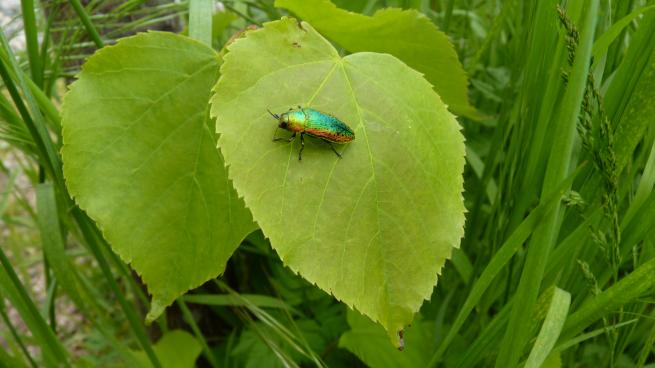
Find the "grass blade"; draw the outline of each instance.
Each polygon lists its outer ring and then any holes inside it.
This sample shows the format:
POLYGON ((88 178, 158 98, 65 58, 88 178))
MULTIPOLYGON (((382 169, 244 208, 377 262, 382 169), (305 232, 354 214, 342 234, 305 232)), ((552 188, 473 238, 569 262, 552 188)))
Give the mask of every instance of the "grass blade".
POLYGON ((655 286, 655 278, 651 275, 655 274, 655 259, 651 259, 637 268, 631 273, 612 286, 583 304, 577 311, 570 315, 564 326, 560 341, 564 341, 568 340, 602 317, 616 310, 622 306, 633 301, 644 294, 655 286))
POLYGON ((645 342, 641 352, 640 351, 639 359, 637 363, 637 368, 643 368, 646 361, 652 350, 655 343, 655 324, 651 329, 651 330, 645 342))
MULTIPOLYGON (((56 171, 55 165, 53 165, 53 158, 55 154, 53 149, 49 148, 48 144, 42 137, 48 132, 42 132, 34 122, 27 108, 23 102, 19 90, 11 78, 8 66, 0 55, 0 75, 16 107, 19 112, 24 124, 28 129, 35 143, 40 160, 45 167, 47 172, 54 178, 61 177, 56 171)), ((0 37, 4 41, 4 37, 0 31, 0 37)))
POLYGON ((648 196, 652 191, 655 184, 655 140, 651 147, 649 156, 642 174, 642 176, 639 182, 637 190, 630 206, 622 219, 622 228, 624 228, 630 221, 645 201, 648 196))
POLYGON ((3 80, 7 89, 15 104, 37 147, 37 151, 41 159, 40 162, 60 188, 65 188, 61 166, 61 162, 46 126, 45 121, 29 88, 23 77, 20 67, 13 53, 3 32, 0 32, 0 76, 3 80))
POLYGON ((184 301, 190 303, 217 306, 244 306, 253 305, 262 308, 271 308, 284 309, 300 314, 282 300, 264 295, 251 294, 227 295, 205 294, 192 294, 183 297, 184 301))
MULTIPOLYGON (((530 243, 522 275, 514 298, 522 302, 514 304, 505 336, 501 345, 496 367, 515 367, 523 352, 523 348, 529 337, 536 300, 540 289, 545 267, 551 248, 557 237, 561 219, 559 202, 555 210, 548 214, 543 222, 536 230, 530 243)), ((573 68, 563 100, 563 104, 555 128, 555 134, 544 182, 542 189, 542 195, 551 188, 561 182, 568 174, 576 131, 577 122, 581 104, 585 90, 589 67, 589 63, 599 4, 599 0, 591 0, 583 13, 585 18, 580 36, 580 45, 576 53, 573 68)))
POLYGON ((203 350, 203 354, 213 368, 218 368, 219 366, 216 357, 209 347, 206 340, 203 335, 195 320, 193 315, 182 298, 178 298, 177 303, 181 310, 185 320, 192 330, 194 334, 199 341, 201 345, 203 350))
POLYGON ((37 104, 41 110, 44 114, 50 124, 49 125, 54 131, 59 138, 61 135, 61 119, 58 111, 49 98, 35 83, 28 79, 26 81, 30 90, 34 97, 37 104))
POLYGON ((98 32, 89 16, 84 8, 81 4, 79 0, 69 0, 69 2, 74 9, 84 26, 89 35, 95 44, 98 49, 104 47, 104 43, 101 38, 98 32))
MULTIPOLYGON (((10 331, 12 336, 16 342, 30 364, 34 368, 38 367, 36 363, 27 349, 21 338, 9 317, 6 312, 6 311, 2 294, 0 292, 0 315, 4 323, 10 331)), ((5 349, 0 349, 0 355, 4 350, 5 349)), ((0 359, 0 364, 4 362, 0 359)))
POLYGON ((6 186, 4 191, 0 192, 0 218, 1 220, 8 206, 9 202, 9 198, 13 191, 19 171, 12 171, 10 175, 7 179, 6 186))
POLYGON ((66 255, 63 235, 61 230, 54 188, 51 183, 42 183, 37 186, 37 220, 41 233, 44 253, 53 272, 61 287, 75 303, 85 315, 87 303, 86 304, 81 295, 85 295, 84 291, 80 290, 74 270, 66 255))
POLYGON ((630 319, 632 320, 625 321, 612 326, 603 327, 575 337, 567 341, 562 342, 556 346, 553 350, 555 352, 560 352, 577 345, 586 340, 588 340, 600 335, 608 332, 628 325, 633 324, 639 321, 638 319, 630 319))
POLYGON ((27 324, 42 350, 46 359, 50 365, 64 366, 69 367, 68 354, 43 318, 18 277, 4 251, 0 248, 0 290, 6 294, 14 307, 19 311, 23 321, 27 324))
MULTIPOLYGON (((220 288, 236 298, 241 299, 240 302, 245 304, 245 308, 253 314, 258 320, 271 329, 293 349, 309 359, 318 367, 324 367, 320 357, 311 348, 301 333, 297 336, 289 329, 277 320, 276 318, 247 299, 241 298, 241 295, 232 289, 220 279, 214 279, 219 288, 220 288)), ((281 361, 285 362, 287 359, 284 351, 279 348, 276 343, 268 338, 266 333, 261 330, 248 314, 244 312, 240 312, 242 318, 250 322, 249 325, 275 353, 279 356, 281 361)), ((292 318, 287 314, 288 319, 297 331, 297 327, 294 323, 292 318)))
POLYGON ((635 10, 631 13, 616 22, 595 41, 592 51, 593 58, 595 63, 600 60, 602 55, 608 50, 610 46, 627 26, 639 16, 648 11, 655 9, 655 5, 650 6, 645 6, 635 10))
POLYGON ((189 5, 189 36, 211 47, 212 39, 212 24, 213 4, 213 0, 190 0, 189 5))
POLYGON ((557 341, 567 316, 571 301, 571 294, 559 288, 555 288, 548 312, 538 336, 525 364, 525 368, 539 368, 550 354, 557 341))
MULTIPOLYGON (((630 112, 628 106, 633 97, 636 88, 643 75, 647 72, 651 56, 655 50, 655 13, 650 12, 644 16, 637 31, 632 37, 629 48, 625 54, 621 63, 614 75, 605 95, 606 110, 611 122, 618 126, 632 123, 628 119, 630 114, 639 114, 640 111, 630 112)), ((617 162, 617 170, 620 172, 626 162, 622 158, 620 153, 622 142, 616 140, 617 162)), ((640 105, 641 109, 645 110, 651 106, 648 104, 640 105)))
POLYGON ((113 276, 109 265, 94 235, 93 226, 90 220, 79 208, 74 208, 73 213, 86 241, 99 265, 101 270, 114 294, 117 298, 129 322, 131 327, 139 342, 153 366, 157 368, 161 368, 161 364, 156 355, 149 340, 145 330, 132 305, 128 303, 124 295, 113 276))
POLYGON ((457 334, 468 316, 478 303, 494 279, 519 249, 544 217, 548 213, 558 206, 562 195, 571 184, 581 169, 578 169, 557 187, 556 191, 550 195, 536 208, 529 215, 516 229, 500 248, 486 267, 474 285, 461 308, 452 326, 436 351, 432 357, 428 366, 434 367, 441 358, 451 342, 457 334))
POLYGON ((34 0, 21 0, 22 13, 28 56, 32 79, 36 85, 41 86, 43 85, 43 71, 41 63, 41 58, 39 54, 38 35, 38 30, 36 22, 34 0))
POLYGON ((497 350, 498 345, 498 341, 502 338, 503 328, 506 324, 511 310, 511 302, 504 307, 477 337, 473 343, 467 348, 460 358, 456 366, 458 368, 469 368, 483 366, 485 366, 478 363, 484 356, 484 355, 497 350))

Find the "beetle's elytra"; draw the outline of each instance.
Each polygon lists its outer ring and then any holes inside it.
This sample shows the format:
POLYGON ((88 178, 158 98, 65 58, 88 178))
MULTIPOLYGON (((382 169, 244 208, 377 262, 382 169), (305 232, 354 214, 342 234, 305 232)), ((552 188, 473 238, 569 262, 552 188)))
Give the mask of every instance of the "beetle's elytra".
POLYGON ((336 155, 341 158, 341 154, 332 145, 332 143, 346 143, 355 139, 355 135, 352 129, 346 124, 332 115, 309 108, 301 108, 299 105, 297 109, 291 109, 287 112, 278 115, 268 111, 279 122, 278 127, 289 131, 293 133, 290 138, 277 138, 274 133, 273 141, 279 141, 283 140, 291 143, 299 133, 301 144, 301 148, 297 159, 302 160, 302 152, 304 149, 304 134, 321 139, 328 144, 336 155))

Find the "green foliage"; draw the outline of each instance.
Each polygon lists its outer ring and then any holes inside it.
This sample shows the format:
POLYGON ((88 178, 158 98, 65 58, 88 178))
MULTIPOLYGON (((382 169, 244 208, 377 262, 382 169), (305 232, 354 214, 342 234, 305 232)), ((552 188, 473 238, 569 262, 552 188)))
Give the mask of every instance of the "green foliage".
POLYGON ((88 300, 84 300, 83 295, 87 295, 84 289, 84 285, 80 283, 78 278, 65 251, 64 237, 61 231, 59 215, 54 188, 50 183, 46 184, 40 184, 37 188, 37 203, 38 223, 41 234, 44 254, 50 265, 56 278, 61 282, 62 288, 81 310, 84 308, 88 300))
MULTIPOLYGON (((34 302, 30 297, 25 287, 18 277, 5 253, 0 248, 0 295, 3 299, 3 304, 5 298, 9 301, 12 306, 21 314, 22 320, 27 326, 35 342, 42 348, 43 360, 47 366, 57 366, 70 367, 68 352, 64 348, 51 329, 49 328, 44 319, 37 309, 34 302)), ((5 317, 4 323, 9 325, 9 329, 15 329, 5 317)), ((3 306, 3 317, 7 316, 3 306)), ((18 340, 19 345, 23 342, 18 340)), ((29 353, 25 351, 26 355, 29 353)))
POLYGON ((199 304, 219 306, 245 306, 248 302, 258 307, 265 308, 278 308, 293 311, 291 308, 282 301, 278 299, 262 295, 252 294, 254 295, 240 294, 239 297, 229 295, 199 294, 185 296, 183 299, 187 302, 199 304))
POLYGON ((404 339, 406 348, 400 351, 386 343, 387 337, 384 329, 367 318, 354 311, 348 311, 348 323, 351 329, 342 335, 339 341, 339 346, 347 349, 356 355, 370 367, 426 367, 429 361, 432 353, 436 347, 435 321, 426 321, 416 320, 405 330, 404 339))
POLYGON ((571 300, 571 294, 558 288, 555 288, 550 303, 547 314, 533 347, 529 355, 525 365, 526 368, 537 368, 542 366, 551 354, 551 351, 558 339, 563 326, 566 320, 571 300))
POLYGON ((480 303, 483 296, 494 280, 519 249, 521 244, 525 242, 542 220, 546 214, 550 213, 559 202, 567 187, 571 185, 575 176, 573 175, 560 184, 558 188, 540 205, 533 210, 499 248, 472 287, 466 299, 462 304, 458 311, 450 329, 434 354, 431 359, 431 364, 441 359, 442 355, 459 331, 465 320, 473 310, 480 303))
POLYGON ((325 36, 352 52, 370 51, 394 55, 410 67, 422 73, 453 112, 477 119, 481 118, 481 114, 469 104, 467 89, 468 79, 447 36, 442 32, 423 14, 415 10, 405 10, 390 8, 383 9, 370 16, 349 12, 338 8, 328 0, 276 0, 275 5, 288 9, 309 23, 325 36), (416 35, 421 35, 419 42, 416 35))
MULTIPOLYGON (((496 363, 496 367, 516 366, 523 352, 527 337, 530 332, 530 317, 534 312, 534 305, 536 301, 546 265, 543 261, 549 254, 556 240, 559 222, 559 202, 554 211, 550 212, 539 225, 532 236, 529 249, 515 297, 521 303, 515 303, 512 307, 512 312, 496 363)), ((554 132, 552 147, 547 161, 542 189, 542 198, 549 194, 550 188, 564 180, 570 169, 570 157, 573 151, 577 121, 586 86, 592 44, 596 21, 595 15, 598 8, 598 1, 592 1, 585 9, 587 13, 583 23, 584 27, 580 37, 580 52, 576 54, 570 79, 566 89, 562 106, 557 112, 559 117, 558 124, 553 126, 554 132)))
POLYGON ((655 271, 655 259, 652 259, 638 267, 633 272, 611 287, 601 293, 595 298, 591 299, 585 303, 577 310, 568 317, 562 332, 562 339, 570 338, 581 331, 590 324, 602 316, 634 300, 655 287, 655 280, 652 276, 655 271))
POLYGON ((654 49, 641 75, 636 84, 632 97, 627 104, 619 125, 616 130, 615 137, 616 141, 621 143, 617 145, 616 156, 617 154, 617 164, 619 168, 625 167, 632 153, 642 139, 647 129, 652 121, 652 117, 655 112, 655 104, 651 103, 655 100, 655 51, 654 49))
MULTIPOLYGON (((171 330, 162 336, 158 342, 154 344, 153 348, 164 368, 187 368, 196 367, 195 363, 201 351, 201 346, 192 335, 185 331, 179 330, 171 330)), ((149 362, 147 357, 144 352, 136 351, 133 354, 142 367, 149 367, 149 362)))
POLYGON ((193 0, 189 2, 189 25, 190 23, 189 32, 189 36, 194 39, 199 41, 211 47, 213 36, 213 21, 212 17, 208 17, 205 15, 212 12, 213 4, 211 0, 193 0))
POLYGON ((458 124, 426 82, 415 72, 390 55, 358 52, 341 59, 335 49, 309 25, 287 18, 264 26, 229 46, 212 102, 212 115, 216 117, 220 148, 229 167, 229 176, 262 230, 285 263, 308 280, 383 325, 392 339, 410 322, 424 300, 430 296, 438 273, 463 234, 464 212, 461 193, 464 147, 458 124), (265 110, 282 111, 297 104, 333 114, 351 125, 356 135, 355 141, 341 148, 343 159, 339 159, 323 145, 308 138, 303 162, 296 159, 299 142, 284 144, 270 141, 276 122, 265 110))
POLYGON ((96 220, 113 249, 140 274, 153 298, 149 319, 153 320, 178 296, 223 272, 226 262, 240 242, 253 228, 250 216, 228 181, 221 156, 215 148, 214 134, 209 126, 207 101, 218 72, 217 55, 207 47, 183 37, 165 33, 149 33, 122 40, 118 45, 105 48, 86 63, 84 69, 66 97, 63 108, 64 144, 62 151, 67 186, 81 208, 96 220))
POLYGON ((596 60, 600 59, 604 53, 606 53, 610 45, 615 41, 628 25, 645 12, 655 9, 655 6, 645 6, 636 10, 622 18, 615 23, 600 37, 594 42, 592 53, 595 61, 596 60))
POLYGON ((162 0, 37 2, 22 0, 14 15, 0 15, 0 366, 259 367, 425 366, 430 367, 647 367, 655 357, 654 291, 655 284, 655 130, 652 125, 655 66, 655 8, 651 1, 605 1, 245 0, 171 2, 162 0), (308 136, 302 162, 295 159, 301 143, 271 142, 277 123, 265 110, 281 113, 299 104, 332 113, 356 129, 356 141, 336 147, 344 156, 339 160, 325 144, 308 136), (404 352, 389 343, 410 320, 403 333, 404 352), (170 30, 129 37, 141 30, 170 30), (463 216, 462 195, 467 214, 461 246, 463 216), (300 20, 278 20, 289 12, 300 20), (460 115, 457 123, 444 105, 460 115), (452 265, 441 265, 452 252, 452 265), (152 310, 145 289, 153 293, 152 310), (464 151, 469 166, 462 171, 464 151))
MULTIPOLYGON (((285 336, 277 334, 274 328, 263 323, 257 322, 250 325, 250 329, 245 330, 241 335, 238 343, 234 348, 232 355, 240 362, 243 367, 255 368, 264 366, 271 367, 299 366, 299 364, 312 364, 319 367, 320 365, 305 356, 301 350, 294 348, 293 342, 289 341, 285 336), (282 359, 277 358, 276 355, 285 357, 282 359)), ((294 327, 301 333, 305 343, 311 347, 325 347, 327 343, 319 325, 316 321, 308 319, 300 320, 294 322, 294 327)))

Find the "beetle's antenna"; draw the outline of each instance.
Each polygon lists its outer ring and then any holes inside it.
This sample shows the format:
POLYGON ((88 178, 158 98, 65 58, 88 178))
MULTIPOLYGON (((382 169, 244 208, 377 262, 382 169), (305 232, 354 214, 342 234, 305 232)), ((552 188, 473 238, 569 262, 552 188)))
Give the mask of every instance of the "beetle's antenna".
POLYGON ((275 117, 274 118, 279 120, 279 115, 272 113, 267 107, 267 110, 271 116, 275 117))

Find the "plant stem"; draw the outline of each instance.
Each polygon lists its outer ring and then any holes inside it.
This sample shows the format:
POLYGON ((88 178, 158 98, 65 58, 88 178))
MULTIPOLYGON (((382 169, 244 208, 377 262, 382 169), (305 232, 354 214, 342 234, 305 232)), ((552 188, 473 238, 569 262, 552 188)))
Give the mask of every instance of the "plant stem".
POLYGON ((99 264, 101 270, 118 300, 140 344, 154 367, 161 368, 161 364, 158 359, 155 353, 143 327, 133 308, 127 301, 120 289, 113 276, 108 263, 94 236, 94 232, 90 220, 78 207, 73 209, 73 214, 87 243, 99 264))
POLYGON ((89 35, 98 48, 104 47, 104 43, 101 38, 98 32, 83 6, 81 4, 78 0, 69 0, 69 2, 74 9, 87 31, 89 35))

